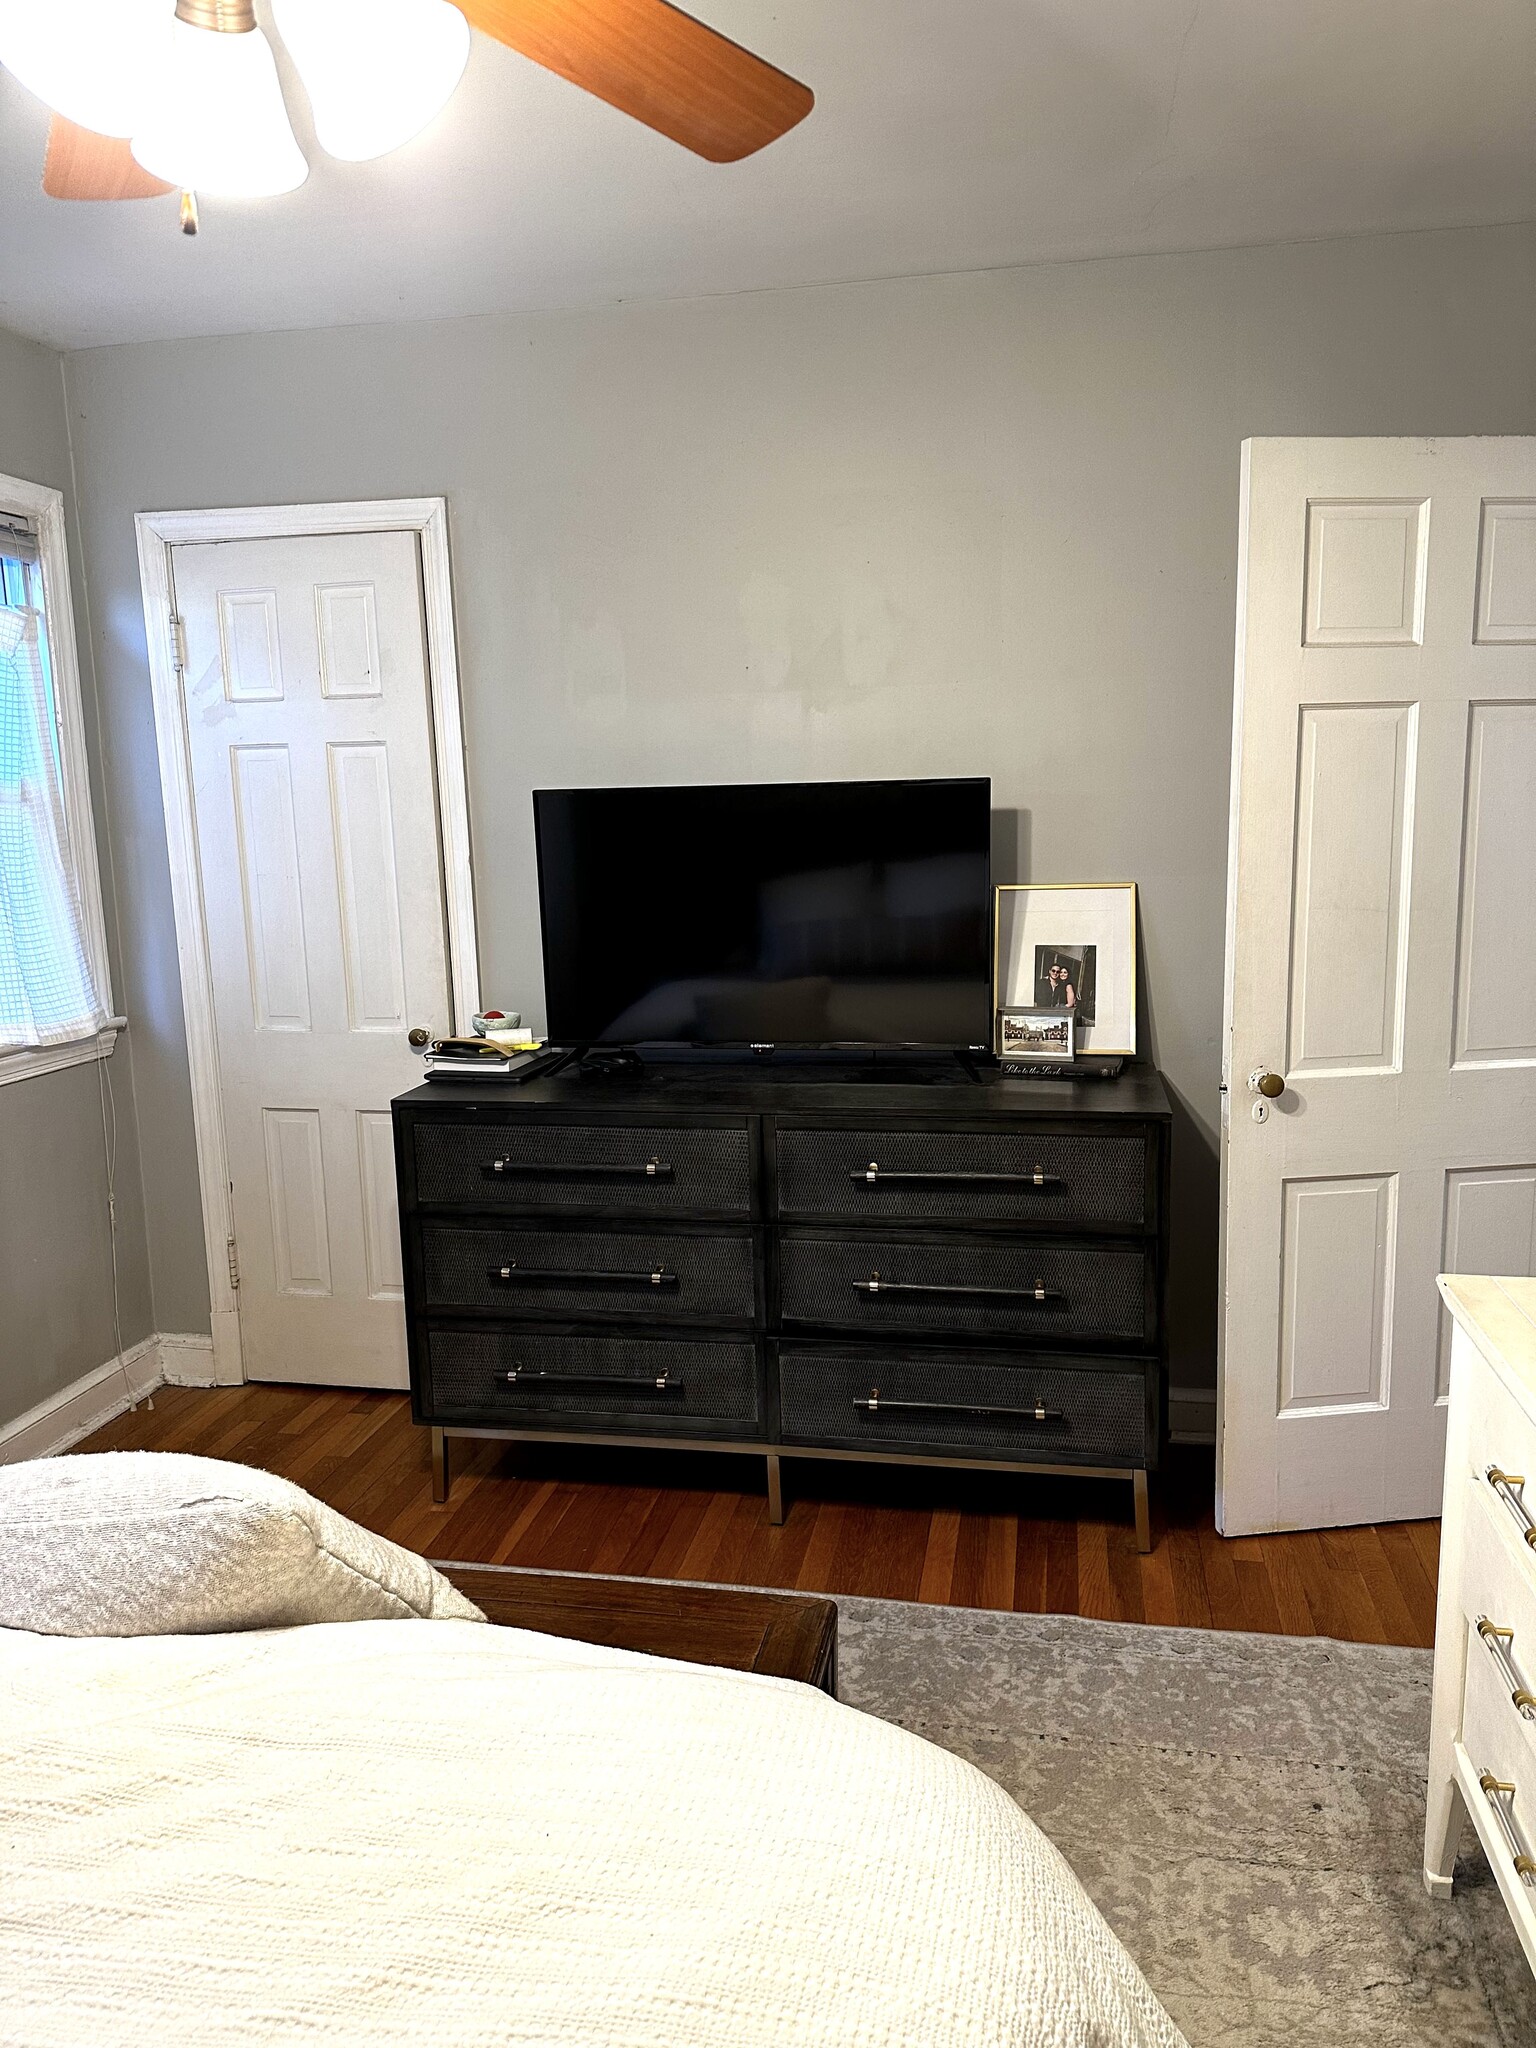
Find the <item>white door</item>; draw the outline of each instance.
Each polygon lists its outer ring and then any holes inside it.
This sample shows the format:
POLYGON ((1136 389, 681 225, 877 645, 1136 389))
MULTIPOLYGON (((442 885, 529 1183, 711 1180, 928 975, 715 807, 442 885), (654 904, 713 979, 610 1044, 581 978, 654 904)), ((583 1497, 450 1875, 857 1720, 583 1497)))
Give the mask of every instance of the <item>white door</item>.
POLYGON ((1532 1273, 1536 1222, 1536 439, 1251 441, 1243 453, 1223 1114, 1222 1334, 1218 1522, 1227 1534, 1430 1516, 1439 1512, 1450 1335, 1434 1287, 1438 1271, 1532 1273), (1285 1082, 1272 1101, 1249 1085, 1259 1072, 1285 1082))
POLYGON ((366 1387, 404 1387, 407 1379, 390 1099, 422 1078, 407 1030, 451 1031, 446 928, 418 548, 415 533, 385 532, 179 545, 172 549, 173 598, 182 623, 186 720, 233 1212, 241 1346, 247 1378, 366 1387))

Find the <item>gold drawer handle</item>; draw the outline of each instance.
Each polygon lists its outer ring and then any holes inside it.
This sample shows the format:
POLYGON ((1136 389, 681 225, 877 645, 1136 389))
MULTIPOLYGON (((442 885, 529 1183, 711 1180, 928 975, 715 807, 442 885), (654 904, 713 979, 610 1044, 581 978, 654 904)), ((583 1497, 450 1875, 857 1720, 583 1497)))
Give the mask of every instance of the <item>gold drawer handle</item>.
POLYGON ((1486 1467, 1486 1477, 1497 1497, 1501 1499, 1519 1526, 1523 1539, 1530 1548, 1536 1549, 1536 1522, 1523 1498, 1523 1489, 1526 1483, 1525 1475, 1505 1472, 1494 1464, 1486 1467))
POLYGON ((1494 1624, 1487 1616, 1480 1616, 1476 1623, 1476 1629, 1499 1669, 1503 1682, 1508 1686, 1512 1703, 1524 1719, 1536 1719, 1536 1696, 1525 1685, 1513 1655, 1515 1633, 1513 1629, 1494 1624))
POLYGON ((1527 1886, 1536 1886, 1536 1860, 1525 1849, 1515 1824, 1513 1810, 1517 1788, 1513 1782, 1499 1780, 1493 1773, 1485 1771, 1479 1776, 1479 1785, 1496 1816, 1513 1861, 1515 1872, 1527 1886), (1508 1806, 1503 1803, 1507 1796, 1508 1806))

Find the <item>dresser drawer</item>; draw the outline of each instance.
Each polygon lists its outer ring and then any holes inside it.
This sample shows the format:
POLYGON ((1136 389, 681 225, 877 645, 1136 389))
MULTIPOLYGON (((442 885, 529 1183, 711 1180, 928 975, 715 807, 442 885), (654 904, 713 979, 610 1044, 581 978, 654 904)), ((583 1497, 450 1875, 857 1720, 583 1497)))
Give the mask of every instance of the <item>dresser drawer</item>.
POLYGON ((554 1429, 665 1435, 678 1429, 695 1434, 707 1426, 720 1436, 760 1436, 758 1356, 753 1342, 583 1336, 529 1329, 489 1331, 438 1326, 426 1332, 427 1406, 432 1419, 510 1427, 522 1422, 554 1429))
POLYGON ((1531 1755, 1532 1798, 1536 1802, 1536 1556, 1527 1550, 1504 1517, 1504 1509, 1487 1483, 1472 1477, 1464 1510, 1459 1601, 1468 1635, 1468 1683, 1473 1665, 1486 1662, 1501 1681, 1507 1701, 1520 1724, 1531 1755), (1480 1621, 1490 1630, 1486 1638, 1478 1633, 1480 1621))
POLYGON ((783 1216, 923 1221, 1015 1221, 1086 1224, 1130 1229, 1146 1226, 1154 1212, 1149 1139, 1145 1132, 913 1131, 831 1130, 780 1126, 776 1141, 778 1208, 783 1216))
POLYGON ((1514 1544, 1532 1583, 1536 1585, 1536 1428, 1490 1370, 1478 1359, 1459 1396, 1469 1404, 1467 1437, 1469 1477, 1475 1490, 1514 1544))
POLYGON ((864 1238, 786 1231, 780 1245, 780 1314, 783 1327, 830 1327, 875 1332, 882 1329, 1111 1342, 1150 1342, 1156 1333, 1155 1266, 1150 1249, 1135 1245, 1041 1241, 1021 1238, 864 1238))
POLYGON ((1513 1710, 1502 1674, 1482 1651, 1475 1636, 1469 1645, 1460 1742, 1478 1784, 1469 1797, 1480 1837, 1514 1898, 1530 1932, 1536 1933, 1536 1869, 1525 1880, 1513 1867, 1517 1853, 1536 1861, 1536 1746, 1530 1741, 1530 1725, 1513 1710))
POLYGON ((707 1322, 751 1325, 755 1303, 753 1248, 750 1235, 659 1233, 627 1229, 545 1230, 511 1226, 476 1228, 429 1222, 423 1228, 424 1297, 428 1309, 494 1309, 511 1318, 550 1317, 630 1322, 707 1322))
POLYGON ((1131 1361, 1093 1364, 1050 1357, 992 1358, 938 1351, 868 1351, 782 1344, 777 1353, 782 1439, 862 1450, 890 1450, 1030 1462, 1143 1466, 1155 1461, 1155 1390, 1148 1368, 1131 1361))
POLYGON ((747 1216, 751 1213, 752 1163, 748 1127, 612 1127, 560 1122, 464 1123, 430 1120, 413 1125, 416 1198, 423 1205, 507 1210, 747 1216))

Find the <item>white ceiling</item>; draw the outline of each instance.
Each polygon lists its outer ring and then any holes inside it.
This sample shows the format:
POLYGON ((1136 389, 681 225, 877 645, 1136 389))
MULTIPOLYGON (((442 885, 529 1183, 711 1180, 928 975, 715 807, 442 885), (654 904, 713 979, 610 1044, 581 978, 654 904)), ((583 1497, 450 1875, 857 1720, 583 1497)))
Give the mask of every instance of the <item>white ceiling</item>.
POLYGON ((67 348, 135 339, 529 310, 1139 252, 1182 250, 1536 218, 1536 7, 1528 0, 1015 0, 695 0, 692 11, 813 86, 818 106, 800 129, 742 165, 711 166, 479 36, 461 91, 427 136, 379 164, 346 167, 322 157, 300 128, 313 173, 298 194, 256 203, 205 201, 203 234, 193 242, 177 233, 174 201, 74 206, 44 199, 38 185, 47 113, 7 75, 0 74, 0 324, 67 348))

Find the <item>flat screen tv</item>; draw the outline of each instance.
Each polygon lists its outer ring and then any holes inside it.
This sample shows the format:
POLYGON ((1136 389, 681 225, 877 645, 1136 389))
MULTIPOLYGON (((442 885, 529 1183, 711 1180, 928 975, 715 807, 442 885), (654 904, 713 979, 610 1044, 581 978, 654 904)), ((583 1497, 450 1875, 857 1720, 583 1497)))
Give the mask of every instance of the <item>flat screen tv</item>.
POLYGON ((984 1049, 990 1041, 990 781, 965 779, 556 790, 534 792, 549 1039, 561 1045, 984 1049))

